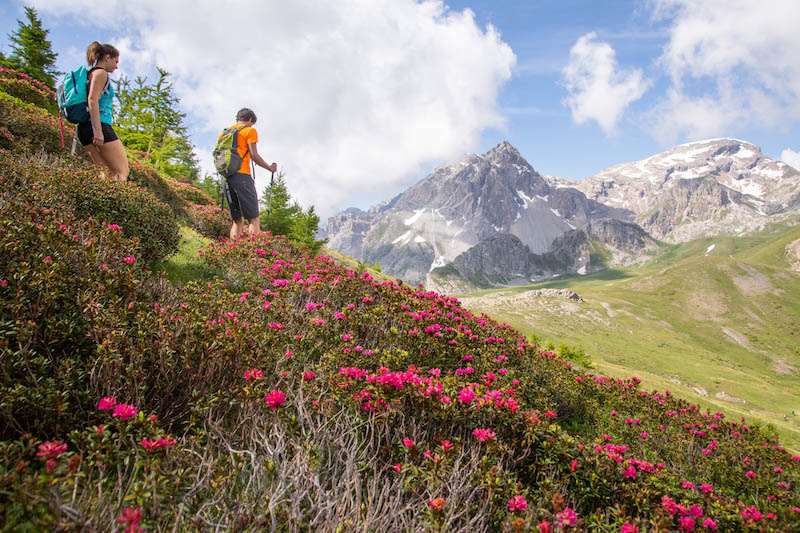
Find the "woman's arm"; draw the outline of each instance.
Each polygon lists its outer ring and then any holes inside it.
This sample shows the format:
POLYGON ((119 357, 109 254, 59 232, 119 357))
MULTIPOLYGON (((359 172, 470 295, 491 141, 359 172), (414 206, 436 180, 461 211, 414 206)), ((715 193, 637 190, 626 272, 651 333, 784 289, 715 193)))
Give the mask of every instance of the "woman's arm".
POLYGON ((104 141, 100 119, 99 100, 108 80, 108 73, 103 69, 97 69, 90 72, 90 79, 88 101, 89 110, 93 133, 93 143, 96 145, 102 145, 104 141))

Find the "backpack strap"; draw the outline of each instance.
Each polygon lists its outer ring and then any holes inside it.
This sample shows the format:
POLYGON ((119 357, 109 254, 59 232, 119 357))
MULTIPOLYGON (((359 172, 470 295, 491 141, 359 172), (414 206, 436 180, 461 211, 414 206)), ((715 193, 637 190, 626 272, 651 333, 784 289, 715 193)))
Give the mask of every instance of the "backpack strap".
MULTIPOLYGON (((88 99, 89 91, 90 87, 91 75, 93 71, 103 68, 94 65, 88 70, 87 75, 86 87, 87 93, 87 101, 88 99)), ((110 84, 110 77, 107 77, 106 83, 102 92, 107 94, 110 84)))
MULTIPOLYGON (((238 149, 238 136, 240 132, 240 131, 249 126, 241 126, 241 127, 235 129, 235 141, 237 145, 237 151, 238 149)), ((242 157, 242 161, 248 155, 249 151, 249 144, 246 143, 246 151, 244 155, 242 157)), ((252 162, 252 157, 251 160, 252 162)))

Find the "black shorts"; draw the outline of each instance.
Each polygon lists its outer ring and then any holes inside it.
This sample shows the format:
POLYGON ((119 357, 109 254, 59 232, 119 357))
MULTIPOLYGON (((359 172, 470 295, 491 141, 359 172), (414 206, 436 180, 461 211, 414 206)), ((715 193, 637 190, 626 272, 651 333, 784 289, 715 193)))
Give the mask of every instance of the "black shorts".
MULTIPOLYGON (((87 122, 78 124, 77 131, 79 140, 83 146, 86 146, 93 143, 93 130, 91 122, 87 122)), ((103 122, 101 122, 101 127, 104 139, 104 142, 110 142, 118 139, 118 138, 111 125, 103 122)))
POLYGON ((248 174, 238 173, 227 179, 228 199, 230 210, 230 215, 232 220, 236 220, 243 217, 248 220, 259 217, 259 211, 258 198, 253 178, 248 174))

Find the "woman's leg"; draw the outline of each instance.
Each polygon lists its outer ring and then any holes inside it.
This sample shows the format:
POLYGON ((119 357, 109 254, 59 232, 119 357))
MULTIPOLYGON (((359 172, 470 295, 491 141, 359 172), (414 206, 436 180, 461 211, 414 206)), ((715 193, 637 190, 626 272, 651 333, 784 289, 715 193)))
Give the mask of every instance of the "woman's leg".
POLYGON ((93 162, 98 166, 102 168, 102 174, 104 178, 107 170, 105 169, 109 169, 109 166, 103 157, 98 150, 96 146, 92 144, 87 144, 85 148, 93 162))
POLYGON ((104 143, 99 149, 99 154, 102 158, 104 162, 110 169, 112 178, 122 181, 127 181, 129 170, 128 161, 125 149, 121 141, 118 139, 104 143))

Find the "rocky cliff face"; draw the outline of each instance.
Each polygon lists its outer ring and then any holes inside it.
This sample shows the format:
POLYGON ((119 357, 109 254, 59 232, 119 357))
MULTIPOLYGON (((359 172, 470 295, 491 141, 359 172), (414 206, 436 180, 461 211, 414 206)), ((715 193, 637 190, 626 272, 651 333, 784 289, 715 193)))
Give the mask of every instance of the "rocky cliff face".
POLYGON ((326 229, 331 247, 366 262, 378 261, 384 271, 411 283, 422 282, 430 270, 450 263, 474 246, 498 234, 515 235, 532 253, 545 254, 558 236, 585 225, 593 219, 610 217, 631 218, 632 213, 590 200, 582 193, 574 189, 551 187, 509 143, 504 142, 483 155, 468 155, 459 161, 439 167, 418 183, 382 207, 364 211, 349 211, 330 218, 326 229))
POLYGON ((586 273, 600 268, 642 262, 660 241, 682 242, 709 235, 750 231, 800 213, 800 171, 766 157, 753 144, 731 139, 715 139, 682 145, 640 161, 613 166, 581 182, 539 175, 511 144, 504 142, 483 155, 468 155, 458 161, 439 168, 397 197, 365 212, 353 208, 329 219, 326 231, 331 247, 368 263, 380 262, 383 271, 414 284, 422 281, 445 292, 477 286, 493 286, 524 283, 566 273, 586 273))
POLYGON ((426 277, 426 286, 435 290, 448 289, 444 292, 463 292, 468 290, 525 284, 563 274, 583 274, 609 267, 630 264, 642 260, 641 252, 657 248, 661 245, 636 224, 614 219, 607 219, 592 222, 583 228, 563 233, 554 240, 549 251, 542 254, 535 254, 516 236, 509 234, 495 234, 460 255, 449 265, 434 270, 426 277))
POLYGON ((552 185, 571 186, 585 193, 587 197, 609 206, 625 209, 635 214, 635 221, 655 237, 671 242, 683 242, 704 236, 728 232, 744 232, 756 229, 785 215, 796 213, 800 204, 800 173, 784 163, 767 158, 758 147, 744 141, 729 139, 714 139, 681 145, 640 161, 613 166, 579 183, 561 179, 550 179, 552 185))

